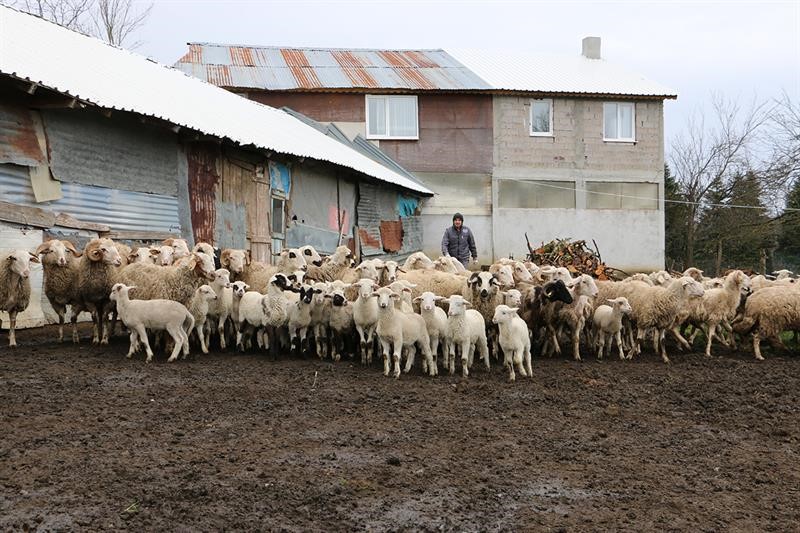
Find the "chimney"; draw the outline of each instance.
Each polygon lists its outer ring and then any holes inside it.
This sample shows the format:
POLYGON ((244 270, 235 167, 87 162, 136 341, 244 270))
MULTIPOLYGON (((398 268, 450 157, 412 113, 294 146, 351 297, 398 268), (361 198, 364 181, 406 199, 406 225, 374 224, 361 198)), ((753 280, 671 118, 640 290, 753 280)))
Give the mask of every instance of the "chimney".
POLYGON ((582 55, 589 59, 601 59, 601 37, 585 37, 582 41, 582 55))

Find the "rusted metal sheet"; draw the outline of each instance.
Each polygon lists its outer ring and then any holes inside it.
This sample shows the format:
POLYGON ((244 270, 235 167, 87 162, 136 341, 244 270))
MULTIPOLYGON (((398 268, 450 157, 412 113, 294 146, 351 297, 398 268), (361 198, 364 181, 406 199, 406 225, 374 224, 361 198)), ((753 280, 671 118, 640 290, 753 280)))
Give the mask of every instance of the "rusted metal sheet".
POLYGON ((396 253, 401 250, 403 241, 403 226, 401 220, 382 220, 380 223, 380 232, 383 250, 389 253, 396 253))
POLYGON ((213 44, 191 43, 189 51, 174 66, 190 75, 204 77, 206 81, 227 87, 258 88, 269 90, 328 89, 387 89, 417 91, 422 90, 492 90, 486 82, 442 50, 398 50, 256 47, 249 47, 213 44), (223 77, 217 70, 197 69, 196 65, 225 67, 223 77))
POLYGON ((189 174, 188 178, 190 211, 195 242, 207 242, 215 245, 216 211, 216 189, 220 179, 216 169, 216 156, 200 146, 193 146, 190 150, 188 156, 188 164, 189 174))
POLYGON ((365 257, 382 257, 391 258, 422 249, 422 228, 421 217, 415 216, 400 218, 397 209, 398 196, 396 192, 368 183, 360 183, 357 210, 361 255, 365 257))
POLYGON ((230 87, 235 86, 233 83, 228 66, 224 65, 206 65, 206 79, 208 82, 221 87, 230 87))
POLYGON ((38 166, 46 163, 46 158, 37 138, 34 121, 28 109, 18 106, 11 106, 0 103, 0 163, 11 163, 24 166, 38 166))

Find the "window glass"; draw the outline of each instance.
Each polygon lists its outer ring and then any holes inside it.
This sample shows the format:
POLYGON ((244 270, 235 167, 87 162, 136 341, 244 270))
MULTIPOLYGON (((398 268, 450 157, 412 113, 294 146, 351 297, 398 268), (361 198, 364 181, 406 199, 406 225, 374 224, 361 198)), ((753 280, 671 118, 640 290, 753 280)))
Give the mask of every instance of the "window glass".
POLYGON ((520 180, 500 180, 498 184, 498 203, 500 208, 575 208, 575 181, 542 181, 520 180))
POLYGON ((531 106, 531 132, 534 134, 539 133, 543 133, 547 134, 551 133, 551 112, 552 100, 533 100, 531 106))
POLYGON ((585 186, 586 196, 586 208, 591 209, 617 209, 640 210, 658 210, 658 184, 641 182, 586 182, 585 186))
POLYGON ((376 96, 368 95, 366 99, 367 103, 367 137, 373 139, 390 139, 394 138, 407 139, 416 139, 418 135, 418 120, 417 97, 404 95, 400 96, 376 96))
POLYGON ((285 230, 284 215, 284 201, 283 199, 272 197, 272 234, 283 235, 285 230))
POLYGON ((370 135, 386 135, 386 112, 385 99, 378 97, 370 97, 367 99, 368 105, 368 110, 369 118, 368 131, 370 135))

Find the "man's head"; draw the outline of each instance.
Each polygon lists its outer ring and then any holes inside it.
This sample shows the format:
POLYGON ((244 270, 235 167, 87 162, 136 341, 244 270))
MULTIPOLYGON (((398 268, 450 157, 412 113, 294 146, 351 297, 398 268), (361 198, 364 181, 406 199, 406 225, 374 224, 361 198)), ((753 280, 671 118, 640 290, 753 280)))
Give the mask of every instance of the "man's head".
POLYGON ((452 221, 453 221, 453 225, 456 229, 460 229, 462 227, 463 223, 463 216, 459 213, 454 213, 452 221))

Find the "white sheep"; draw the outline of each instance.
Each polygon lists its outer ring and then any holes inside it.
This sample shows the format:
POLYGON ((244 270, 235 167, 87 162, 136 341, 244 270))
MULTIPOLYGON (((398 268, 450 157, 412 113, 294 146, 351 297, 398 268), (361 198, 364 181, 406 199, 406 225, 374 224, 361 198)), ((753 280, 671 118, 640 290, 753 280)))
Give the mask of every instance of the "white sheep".
POLYGON ((230 317, 233 323, 236 335, 238 335, 239 329, 239 310, 242 296, 249 290, 249 286, 245 283, 241 281, 237 281, 231 284, 231 310, 230 317))
POLYGON ((772 273, 776 278, 776 280, 780 280, 794 277, 794 273, 790 270, 786 269, 781 269, 772 273))
POLYGON ((760 347, 761 340, 766 338, 774 345, 781 348, 786 348, 779 336, 783 331, 800 329, 800 291, 794 290, 787 290, 783 287, 766 287, 755 292, 747 299, 743 315, 738 321, 734 321, 733 327, 736 332, 745 335, 752 334, 752 343, 755 359, 764 360, 760 347))
POLYGON ((445 301, 446 298, 436 295, 431 292, 425 292, 413 301, 419 304, 420 314, 425 321, 430 341, 430 348, 434 363, 438 367, 438 349, 441 342, 443 358, 446 361, 449 348, 449 327, 446 313, 442 308, 435 306, 437 302, 445 301))
POLYGON ((456 348, 459 348, 462 362, 462 375, 466 378, 472 365, 475 348, 479 349, 487 370, 491 369, 486 333, 485 322, 483 317, 479 312, 472 309, 466 309, 472 305, 460 295, 453 295, 448 298, 448 331, 450 347, 446 367, 452 376, 455 371, 456 348))
POLYGON ((382 348, 384 363, 384 375, 388 376, 390 372, 390 357, 393 364, 393 376, 398 379, 400 375, 400 364, 403 348, 408 349, 408 357, 404 371, 409 372, 413 365, 417 344, 424 354, 423 372, 428 372, 432 377, 438 373, 430 349, 430 341, 424 319, 420 315, 404 313, 396 310, 393 301, 401 297, 386 286, 372 293, 377 298, 378 308, 378 321, 376 329, 382 348))
POLYGON ((523 377, 533 377, 531 357, 531 342, 528 329, 524 320, 517 315, 518 308, 501 304, 496 307, 493 322, 499 329, 499 342, 504 354, 504 364, 509 372, 509 381, 515 381, 514 366, 523 377))
POLYGON ((409 272, 412 270, 428 270, 434 268, 434 263, 427 255, 422 252, 413 252, 406 260, 403 265, 403 271, 409 272))
POLYGON ((218 300, 218 295, 210 285, 202 285, 196 289, 189 302, 188 309, 194 320, 194 329, 199 339, 202 353, 208 354, 208 347, 205 330, 205 325, 208 315, 210 302, 218 300))
POLYGON ((345 350, 345 338, 351 333, 354 323, 354 312, 353 307, 345 296, 345 289, 349 286, 345 284, 333 282, 328 293, 324 296, 331 300, 329 324, 331 335, 331 358, 335 361, 340 361, 341 357, 345 350))
POLYGON ((322 293, 321 289, 315 289, 311 286, 307 285, 302 285, 299 289, 299 297, 297 301, 289 305, 287 311, 287 322, 291 349, 296 350, 298 354, 302 354, 306 349, 307 334, 311 321, 311 310, 313 306, 313 298, 316 293, 322 293))
POLYGON ((360 340, 361 361, 364 366, 372 363, 374 343, 373 338, 378 319, 378 307, 376 298, 371 297, 373 293, 378 287, 372 280, 364 279, 357 282, 358 295, 356 300, 353 304, 353 314, 354 324, 360 340))
POLYGON ((317 355, 320 359, 324 359, 328 354, 328 331, 330 319, 331 307, 330 300, 324 296, 329 293, 330 288, 327 282, 317 282, 312 285, 314 292, 311 310, 311 320, 310 325, 315 341, 317 355))
POLYGON ((323 264, 323 260, 319 253, 315 249, 312 245, 305 245, 298 248, 298 249, 308 265, 313 265, 318 267, 323 264))
POLYGON ((185 306, 175 301, 162 299, 148 300, 130 300, 129 291, 136 289, 117 282, 111 289, 110 300, 115 301, 119 317, 130 331, 130 347, 127 355, 130 359, 138 347, 139 342, 145 345, 147 356, 146 362, 152 362, 153 355, 147 336, 147 329, 158 331, 165 330, 169 333, 174 342, 174 348, 167 362, 174 362, 183 349, 184 359, 189 353, 189 345, 188 334, 194 327, 194 318, 185 306))
POLYGON ((608 354, 613 345, 613 340, 616 339, 620 360, 625 358, 621 336, 623 316, 633 311, 626 297, 617 297, 606 301, 612 305, 601 304, 595 308, 592 321, 594 329, 595 339, 597 350, 597 359, 602 359, 604 352, 608 354), (608 341, 608 348, 605 347, 608 341))
POLYGON ((320 282, 329 282, 338 279, 342 279, 346 272, 351 270, 353 259, 353 252, 346 246, 338 246, 333 254, 325 258, 321 266, 312 265, 308 267, 307 272, 308 279, 320 282))
POLYGON ((76 290, 76 286, 80 253, 70 241, 53 239, 40 245, 33 255, 41 256, 41 262, 44 272, 44 279, 43 288, 46 296, 59 318, 59 342, 63 342, 63 328, 67 305, 71 306, 72 320, 72 334, 73 342, 78 342, 77 317, 82 308, 78 305, 79 300, 76 290))
POLYGON ((25 310, 29 306, 31 289, 30 280, 30 262, 40 262, 39 257, 25 250, 15 250, 0 256, 0 311, 8 312, 10 321, 9 334, 9 347, 17 346, 15 337, 16 319, 17 314, 25 310))
POLYGON ((177 238, 168 238, 163 241, 163 245, 169 246, 173 248, 173 260, 179 260, 180 258, 189 256, 193 252, 191 252, 185 239, 177 238))

